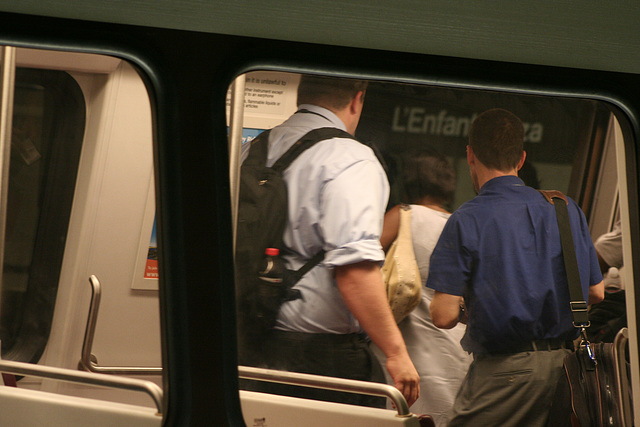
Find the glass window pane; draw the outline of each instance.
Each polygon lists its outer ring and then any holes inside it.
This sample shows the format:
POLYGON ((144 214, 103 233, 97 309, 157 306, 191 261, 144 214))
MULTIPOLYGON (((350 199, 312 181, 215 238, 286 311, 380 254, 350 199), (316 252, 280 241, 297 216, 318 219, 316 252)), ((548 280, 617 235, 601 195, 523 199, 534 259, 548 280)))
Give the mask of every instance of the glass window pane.
POLYGON ((16 360, 36 362, 44 349, 51 325, 76 177, 84 127, 85 108, 82 94, 76 82, 66 73, 61 71, 18 68, 16 72, 9 178, 8 200, 0 326, 3 357, 16 360))

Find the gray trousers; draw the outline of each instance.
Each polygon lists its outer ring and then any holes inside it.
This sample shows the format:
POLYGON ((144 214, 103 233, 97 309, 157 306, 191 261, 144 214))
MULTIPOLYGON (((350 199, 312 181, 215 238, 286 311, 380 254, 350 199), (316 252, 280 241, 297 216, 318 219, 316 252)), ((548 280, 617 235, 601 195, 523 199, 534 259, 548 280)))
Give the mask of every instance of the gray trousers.
POLYGON ((475 355, 472 363, 455 400, 452 418, 448 426, 517 427, 525 426, 530 427, 546 425, 550 407, 557 383, 562 372, 563 358, 572 351, 565 349, 557 350, 535 351, 501 355, 475 355))

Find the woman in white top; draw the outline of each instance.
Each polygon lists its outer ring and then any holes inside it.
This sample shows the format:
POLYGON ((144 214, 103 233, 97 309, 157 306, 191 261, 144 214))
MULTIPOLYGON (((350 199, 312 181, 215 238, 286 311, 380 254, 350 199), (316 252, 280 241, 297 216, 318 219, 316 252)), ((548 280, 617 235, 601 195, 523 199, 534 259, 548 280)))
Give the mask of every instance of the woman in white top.
MULTIPOLYGON (((465 331, 465 326, 460 324, 453 329, 445 330, 435 327, 432 322, 429 307, 434 291, 423 286, 421 303, 399 324, 410 356, 420 376, 420 398, 410 408, 415 414, 427 414, 432 416, 437 426, 446 426, 455 397, 471 361, 471 356, 461 348, 460 341, 465 331)), ((405 157, 400 181, 404 199, 412 208, 411 224, 412 238, 415 254, 423 284, 427 281, 431 253, 450 214, 445 207, 452 201, 455 188, 455 172, 446 158, 437 152, 429 150, 423 150, 405 157)), ((393 208, 385 214, 381 243, 386 253, 398 234, 400 205, 393 208)), ((374 349, 376 355, 383 360, 382 353, 374 349)), ((391 383, 387 373, 387 381, 391 383)))

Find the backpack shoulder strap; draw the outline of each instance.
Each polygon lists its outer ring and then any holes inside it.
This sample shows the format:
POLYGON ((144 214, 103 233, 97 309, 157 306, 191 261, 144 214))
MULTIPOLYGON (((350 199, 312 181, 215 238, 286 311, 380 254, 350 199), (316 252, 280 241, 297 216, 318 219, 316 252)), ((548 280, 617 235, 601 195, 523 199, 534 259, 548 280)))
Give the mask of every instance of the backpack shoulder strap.
POLYGON ((268 150, 268 139, 271 129, 264 131, 257 136, 251 141, 247 157, 244 161, 242 165, 252 165, 265 166, 267 158, 268 150))
MULTIPOLYGON (((329 139, 338 137, 343 138, 355 139, 352 135, 347 132, 337 128, 329 127, 313 129, 301 138, 280 157, 273 165, 272 169, 282 172, 287 169, 296 158, 305 151, 310 148, 318 142, 329 139)), ((289 272, 290 278, 290 287, 296 283, 309 271, 323 260, 325 252, 322 249, 311 258, 298 270, 289 272)))
POLYGON ((271 168, 277 171, 282 172, 287 169, 290 165, 298 156, 318 142, 333 138, 344 138, 355 139, 352 135, 347 132, 337 128, 327 127, 312 130, 306 134, 290 147, 274 164, 271 168))
POLYGON ((246 159, 241 163, 244 165, 248 165, 265 166, 267 163, 267 155, 269 151, 269 134, 272 129, 268 129, 258 135, 250 142, 249 152, 246 159))

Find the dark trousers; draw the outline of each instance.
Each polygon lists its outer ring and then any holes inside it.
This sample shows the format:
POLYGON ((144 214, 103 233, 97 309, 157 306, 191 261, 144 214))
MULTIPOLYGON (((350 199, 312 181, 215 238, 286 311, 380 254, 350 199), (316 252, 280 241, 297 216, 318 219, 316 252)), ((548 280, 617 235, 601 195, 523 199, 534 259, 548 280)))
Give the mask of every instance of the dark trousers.
MULTIPOLYGON (((279 331, 271 333, 265 344, 260 367, 295 372, 375 382, 385 383, 385 377, 378 361, 369 348, 367 340, 359 334, 313 334, 279 331)), ((258 381, 243 380, 240 384, 241 389, 317 400, 382 408, 386 408, 386 398, 342 392, 302 387, 258 381)))

